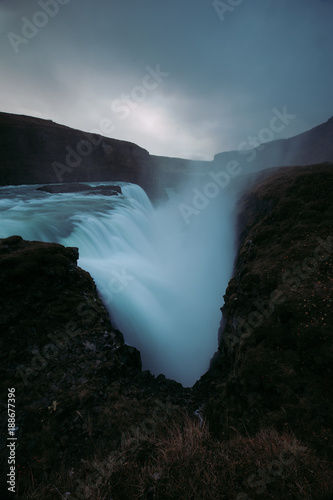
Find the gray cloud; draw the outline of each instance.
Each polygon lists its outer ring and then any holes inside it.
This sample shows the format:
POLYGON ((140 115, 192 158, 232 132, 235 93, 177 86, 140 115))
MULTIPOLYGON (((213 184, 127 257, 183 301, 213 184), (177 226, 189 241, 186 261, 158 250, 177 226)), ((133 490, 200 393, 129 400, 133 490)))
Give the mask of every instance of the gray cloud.
POLYGON ((333 75, 332 53, 333 39, 331 24, 333 4, 319 0, 280 0, 245 0, 225 14, 223 23, 210 0, 172 0, 168 3, 160 0, 92 1, 86 0, 44 0, 29 2, 0 1, 1 21, 0 77, 1 85, 0 109, 7 112, 30 114, 87 130, 97 128, 101 120, 109 119, 113 124, 111 136, 136 142, 154 154, 210 158, 217 152, 234 148, 250 134, 254 135, 270 121, 272 109, 286 107, 298 117, 282 132, 285 137, 301 132, 326 120, 332 115, 331 94, 333 75), (147 73, 147 66, 154 68, 158 66, 162 72, 170 73, 153 89, 147 90, 141 101, 133 100, 132 92, 136 97, 147 73), (16 40, 16 54, 8 33, 22 36, 23 17, 42 26, 20 43, 16 40), (115 99, 124 103, 125 96, 132 96, 126 118, 113 110, 115 99), (55 11, 54 15, 41 16, 38 12, 49 12, 40 3, 55 11))

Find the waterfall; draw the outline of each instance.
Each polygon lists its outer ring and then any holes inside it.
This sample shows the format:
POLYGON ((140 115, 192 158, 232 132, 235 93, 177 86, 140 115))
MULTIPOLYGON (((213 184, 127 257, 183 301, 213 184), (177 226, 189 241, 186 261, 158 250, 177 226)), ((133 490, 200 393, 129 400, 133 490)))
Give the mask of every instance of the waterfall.
POLYGON ((79 265, 90 273, 96 283, 98 290, 115 326, 124 333, 125 342, 140 349, 144 368, 157 375, 161 373, 187 386, 192 386, 209 367, 209 361, 217 348, 217 334, 221 315, 220 308, 223 303, 223 295, 231 275, 234 250, 234 224, 228 201, 220 195, 186 225, 174 198, 154 208, 145 193, 139 186, 121 183, 123 195, 110 197, 99 194, 75 193, 51 194, 36 190, 36 186, 24 186, 0 188, 0 238, 17 234, 28 240, 48 241, 79 247, 79 265))

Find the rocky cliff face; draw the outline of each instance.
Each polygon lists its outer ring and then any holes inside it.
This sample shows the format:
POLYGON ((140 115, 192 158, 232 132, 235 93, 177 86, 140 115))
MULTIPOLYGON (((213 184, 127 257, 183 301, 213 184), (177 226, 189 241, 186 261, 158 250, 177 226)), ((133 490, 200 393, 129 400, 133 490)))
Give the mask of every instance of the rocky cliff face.
POLYGON ((190 176, 206 174, 212 170, 225 169, 230 161, 237 162, 244 175, 270 167, 308 164, 328 161, 333 162, 333 118, 307 132, 287 140, 273 140, 262 145, 258 148, 227 152, 215 155, 214 161, 194 161, 176 158, 161 157, 151 155, 145 150, 134 144, 76 130, 45 120, 25 116, 0 113, 0 185, 39 184, 103 181, 121 181, 135 183, 141 186, 151 198, 165 196, 164 187, 176 187, 190 176))
MULTIPOLYGON (((78 250, 54 244, 27 242, 16 236, 0 241, 0 296, 1 394, 6 394, 8 387, 16 387, 16 435, 19 441, 17 472, 22 490, 33 478, 35 488, 63 466, 67 476, 73 472, 72 491, 79 491, 86 475, 91 482, 101 481, 101 476, 91 477, 85 468, 87 459, 97 453, 101 456, 122 448, 125 440, 131 454, 122 455, 122 477, 130 481, 129 459, 144 466, 156 451, 148 436, 153 436, 167 423, 170 429, 183 410, 206 420, 212 434, 223 442, 244 435, 260 458, 262 440, 251 441, 258 431, 274 430, 281 434, 291 430, 301 442, 327 461, 332 459, 332 435, 333 390, 332 311, 329 293, 332 282, 332 209, 331 204, 332 168, 329 164, 304 167, 282 168, 261 180, 244 195, 239 205, 239 249, 235 263, 235 273, 226 290, 219 347, 208 372, 190 389, 184 389, 177 383, 142 372, 139 351, 124 344, 122 334, 113 327, 98 296, 95 285, 89 274, 77 267, 78 250)), ((249 482, 249 464, 244 468, 236 452, 236 470, 230 491, 255 493, 249 482), (236 480, 241 470, 245 481, 238 487, 236 480)), ((1 429, 1 470, 7 471, 7 405, 3 404, 0 417, 1 429)), ((160 473, 155 471, 156 479, 148 478, 152 485, 144 498, 151 498, 160 473)), ((60 498, 55 487, 52 494, 46 489, 38 498, 60 498)), ((286 497, 282 479, 274 477, 284 494, 273 498, 286 497)), ((88 492, 73 498, 92 498, 88 492)), ((234 452, 234 445, 230 445, 230 457, 234 452)), ((122 489, 114 476, 115 487, 122 489)), ((257 465, 251 477, 257 475, 257 465)))
POLYGON ((283 168, 264 181, 260 181, 244 195, 239 208, 239 250, 235 265, 235 273, 227 288, 223 313, 223 326, 220 331, 220 345, 209 372, 195 385, 194 390, 206 404, 206 414, 213 431, 220 437, 230 436, 234 431, 254 433, 261 428, 291 429, 303 440, 323 455, 332 457, 333 371, 332 329, 333 322, 330 292, 332 285, 332 257, 333 247, 331 198, 333 171, 330 165, 314 165, 307 167, 283 168))
POLYGON ((30 117, 0 113, 0 185, 39 184, 66 182, 113 181, 122 181, 136 183, 148 192, 152 192, 154 188, 154 163, 147 151, 132 143, 106 138, 100 135, 87 133, 56 124, 50 121, 30 117))
MULTIPOLYGON (((44 475, 63 466, 70 467, 95 453, 96 449, 105 454, 120 446, 127 435, 137 436, 143 429, 154 432, 158 426, 171 421, 184 405, 186 392, 179 383, 166 380, 162 375, 156 379, 147 372, 142 372, 140 354, 135 348, 125 345, 122 334, 114 329, 97 294, 95 284, 88 273, 77 267, 78 250, 55 244, 23 241, 19 235, 0 241, 0 333, 1 351, 0 387, 3 402, 8 388, 15 388, 16 400, 16 435, 20 446, 17 453, 16 472, 22 488, 29 479, 29 467, 32 467, 35 481, 39 482, 44 475)), ((7 402, 1 408, 0 420, 1 498, 6 498, 7 446, 8 428, 7 402)))

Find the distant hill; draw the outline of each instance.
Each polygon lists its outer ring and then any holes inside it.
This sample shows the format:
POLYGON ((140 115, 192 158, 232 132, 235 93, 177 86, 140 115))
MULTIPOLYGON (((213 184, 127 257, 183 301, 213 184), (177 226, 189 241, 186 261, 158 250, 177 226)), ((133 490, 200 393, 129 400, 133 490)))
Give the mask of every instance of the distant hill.
POLYGON ((151 196, 159 195, 164 187, 174 187, 185 177, 189 175, 204 174, 208 171, 223 168, 232 160, 237 161, 241 167, 244 174, 275 166, 303 165, 333 161, 333 117, 326 122, 293 138, 268 142, 253 150, 233 151, 216 154, 212 162, 202 162, 150 155, 148 151, 132 143, 113 139, 63 126, 47 120, 15 114, 0 113, 0 185, 45 184, 64 182, 113 181, 125 181, 138 184, 151 196))
POLYGON ((154 163, 146 150, 132 143, 103 137, 97 134, 88 133, 66 127, 47 120, 24 116, 4 113, 0 113, 0 185, 39 184, 43 183, 105 181, 121 180, 140 184, 147 192, 152 189, 154 163))
POLYGON ((292 138, 273 141, 261 144, 258 148, 239 151, 226 152, 215 155, 213 165, 225 165, 229 161, 234 160, 238 161, 240 165, 244 167, 244 173, 256 171, 276 166, 309 165, 317 163, 333 162, 333 116, 328 121, 292 138))

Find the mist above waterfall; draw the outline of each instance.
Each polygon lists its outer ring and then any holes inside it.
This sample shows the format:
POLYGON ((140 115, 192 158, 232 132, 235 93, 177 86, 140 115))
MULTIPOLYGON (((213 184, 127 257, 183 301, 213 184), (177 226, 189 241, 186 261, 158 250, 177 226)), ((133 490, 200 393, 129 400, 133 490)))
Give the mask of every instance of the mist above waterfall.
POLYGON ((180 382, 185 386, 190 386, 208 369, 210 360, 217 348, 217 334, 221 317, 220 308, 223 304, 223 295, 231 275, 234 255, 234 235, 233 204, 226 192, 222 192, 213 199, 204 199, 199 187, 188 189, 153 208, 143 190, 138 185, 122 184, 123 196, 106 197, 102 195, 77 193, 65 194, 48 194, 36 191, 31 187, 0 188, 0 238, 19 233, 24 239, 58 242, 66 246, 78 246, 80 255, 79 265, 91 274, 114 324, 124 335, 126 343, 136 346, 141 352, 143 367, 156 375, 161 373, 180 382), (183 205, 190 207, 195 195, 197 208, 184 217, 183 205))

